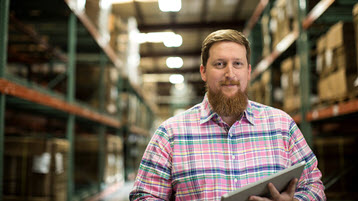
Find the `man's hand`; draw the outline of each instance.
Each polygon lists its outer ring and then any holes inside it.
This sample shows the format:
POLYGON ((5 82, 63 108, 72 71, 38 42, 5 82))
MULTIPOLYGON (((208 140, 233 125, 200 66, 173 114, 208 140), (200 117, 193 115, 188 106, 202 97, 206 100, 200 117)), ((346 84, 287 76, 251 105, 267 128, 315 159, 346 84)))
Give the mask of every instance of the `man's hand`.
POLYGON ((264 197, 254 196, 250 196, 249 200, 252 201, 296 201, 298 200, 293 198, 294 196, 296 185, 296 183, 299 181, 296 179, 292 179, 289 184, 286 191, 285 191, 280 194, 272 183, 270 183, 268 184, 268 188, 270 192, 271 196, 271 199, 264 197))

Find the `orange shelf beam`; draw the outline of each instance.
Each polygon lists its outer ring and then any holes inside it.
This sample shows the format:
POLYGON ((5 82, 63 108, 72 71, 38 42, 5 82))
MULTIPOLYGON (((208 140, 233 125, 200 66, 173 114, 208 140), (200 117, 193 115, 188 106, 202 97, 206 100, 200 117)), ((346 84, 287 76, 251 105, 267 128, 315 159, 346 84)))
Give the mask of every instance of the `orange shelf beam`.
POLYGON ((147 137, 151 135, 150 134, 148 130, 146 129, 141 128, 136 126, 130 126, 130 131, 136 134, 147 137))
POLYGON ((358 99, 354 99, 347 102, 339 103, 325 108, 312 110, 311 112, 307 113, 306 119, 309 121, 321 120, 324 119, 339 116, 353 113, 358 112, 358 99))
POLYGON ((299 35, 298 31, 292 31, 277 44, 273 52, 258 63, 255 69, 252 73, 251 78, 254 79, 255 79, 269 67, 274 61, 278 57, 292 45, 297 39, 299 35))
POLYGON ((303 20, 302 25, 303 29, 308 29, 313 23, 316 20, 326 11, 335 0, 321 0, 308 14, 306 18, 303 20))
POLYGON ((4 94, 13 96, 36 103, 66 112, 89 119, 93 121, 99 122, 116 128, 121 128, 121 123, 114 118, 110 117, 104 115, 90 110, 65 101, 40 92, 12 82, 5 79, 0 79, 0 92, 4 94))
POLYGON ((259 19, 262 13, 267 5, 269 1, 270 0, 260 0, 260 1, 257 6, 253 14, 248 21, 248 22, 245 27, 243 31, 243 33, 246 37, 247 36, 251 33, 251 31, 259 19))

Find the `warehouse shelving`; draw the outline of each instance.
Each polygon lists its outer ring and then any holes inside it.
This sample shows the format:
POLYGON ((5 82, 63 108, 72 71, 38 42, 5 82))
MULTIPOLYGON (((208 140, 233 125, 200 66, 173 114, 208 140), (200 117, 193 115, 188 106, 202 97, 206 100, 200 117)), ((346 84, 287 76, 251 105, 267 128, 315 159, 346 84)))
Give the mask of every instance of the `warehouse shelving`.
MULTIPOLYGON (((114 67, 120 70, 123 67, 124 63, 116 54, 109 44, 103 38, 97 29, 85 13, 80 11, 74 6, 77 1, 65 0, 53 2, 55 7, 60 6, 59 10, 66 6, 68 16, 59 16, 63 19, 68 19, 67 23, 68 34, 67 53, 64 53, 59 49, 43 38, 40 33, 36 32, 36 29, 14 18, 9 13, 11 0, 5 0, 0 3, 1 20, 0 25, 0 92, 0 144, 0 156, 4 156, 5 128, 5 112, 8 107, 12 107, 15 110, 19 110, 38 115, 49 116, 61 119, 66 125, 65 131, 62 137, 66 138, 70 144, 68 164, 68 193, 67 200, 97 199, 120 187, 121 183, 107 184, 102 183, 103 179, 104 145, 104 139, 107 131, 116 133, 118 135, 125 135, 126 127, 130 127, 130 130, 141 135, 149 136, 148 130, 151 124, 150 119, 144 127, 140 127, 133 125, 128 126, 125 119, 121 115, 121 111, 116 114, 109 114, 104 111, 103 100, 100 99, 99 109, 95 109, 82 102, 75 99, 75 78, 74 78, 76 62, 76 46, 79 40, 85 40, 82 38, 77 38, 78 31, 84 32, 79 27, 83 26, 89 32, 99 48, 95 48, 98 52, 100 58, 107 57, 114 67), (52 84, 45 88, 35 83, 9 74, 5 69, 7 62, 7 52, 8 30, 9 18, 12 18, 12 23, 25 34, 31 38, 36 44, 43 47, 56 61, 67 65, 67 72, 59 75, 52 80, 52 84), (73 173, 74 169, 74 140, 76 135, 75 128, 80 125, 96 130, 98 133, 99 145, 99 180, 97 184, 81 189, 75 191, 74 177, 73 173), (67 77, 67 92, 64 94, 53 91, 51 88, 59 82, 64 80, 67 77), (78 18, 80 23, 76 22, 78 18), (94 197, 88 198, 93 195, 94 197)), ((144 98, 139 87, 128 80, 128 85, 131 89, 129 93, 133 93, 146 109, 143 113, 155 114, 156 110, 152 103, 144 98)), ((0 157, 0 200, 3 200, 3 157, 0 157)), ((107 61, 99 61, 101 67, 99 88, 103 87, 103 70, 107 61)), ((122 93, 123 86, 118 86, 118 92, 122 93)), ((121 80, 128 78, 120 72, 121 80)), ((118 81, 117 85, 124 84, 118 81)), ((99 96, 104 97, 103 93, 99 96)))
MULTIPOLYGON (((356 155, 358 154, 354 148, 356 146, 357 140, 355 136, 356 130, 354 126, 356 122, 358 113, 358 100, 355 93, 347 95, 348 97, 330 101, 312 104, 310 98, 312 94, 312 89, 311 85, 313 81, 311 68, 315 65, 311 61, 315 53, 313 50, 314 45, 312 44, 318 37, 326 32, 330 26, 336 23, 340 20, 347 21, 352 21, 351 12, 356 1, 322 0, 317 0, 307 15, 305 10, 308 10, 309 1, 299 1, 299 19, 300 25, 298 31, 292 31, 282 40, 278 44, 269 55, 259 60, 255 66, 253 66, 252 79, 254 82, 260 79, 264 72, 271 70, 288 55, 294 54, 292 50, 299 55, 301 63, 300 74, 300 94, 302 106, 298 112, 291 114, 293 119, 299 126, 306 139, 317 155, 320 168, 331 170, 332 171, 324 171, 323 180, 327 188, 327 193, 330 199, 342 200, 343 196, 347 198, 357 198, 353 189, 347 187, 344 181, 357 177, 354 170, 357 166, 356 155), (342 192, 336 191, 341 188, 342 192), (339 159, 332 159, 337 156, 339 159), (337 162, 330 162, 332 160, 337 162)), ((259 5, 262 12, 265 10, 259 5)), ((252 41, 259 41, 257 38, 252 41)), ((265 6, 270 6, 270 2, 265 6)))
MULTIPOLYGON (((291 31, 287 36, 283 38, 280 42, 269 55, 260 60, 257 65, 253 68, 252 79, 254 80, 261 76, 263 72, 270 68, 273 62, 292 45, 296 42, 299 43, 299 37, 302 37, 302 33, 308 30, 311 26, 320 16, 324 14, 327 9, 336 1, 334 0, 320 0, 312 9, 308 14, 303 16, 303 19, 301 23, 302 29, 301 33, 298 31, 291 31)), ((312 120, 311 115, 312 111, 308 114, 302 114, 304 118, 310 121, 312 120)), ((299 123, 301 123, 302 119, 299 114, 292 117, 299 123)), ((259 10, 263 11, 262 5, 266 6, 266 3, 262 3, 258 5, 260 9, 259 10)), ((308 75, 306 76, 300 76, 302 77, 306 77, 310 76, 306 73, 301 75, 308 75)), ((302 43, 308 43, 307 40, 302 43)), ((303 90, 308 92, 310 90, 303 90)), ((326 116, 327 118, 330 116, 326 116)), ((307 68, 301 68, 306 69, 307 68)), ((250 31, 245 31, 248 32, 250 31)))

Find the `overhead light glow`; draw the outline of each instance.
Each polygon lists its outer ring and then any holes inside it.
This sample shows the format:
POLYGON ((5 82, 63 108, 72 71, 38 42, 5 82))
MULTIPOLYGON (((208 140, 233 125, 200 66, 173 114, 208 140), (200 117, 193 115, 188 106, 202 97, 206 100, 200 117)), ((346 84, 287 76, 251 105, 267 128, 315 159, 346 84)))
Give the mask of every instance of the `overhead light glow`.
POLYGON ((159 8, 162 12, 176 12, 180 11, 181 7, 181 0, 158 0, 159 8))
POLYGON ((180 57, 168 57, 166 61, 166 65, 170 68, 181 68, 183 65, 183 59, 180 57))
POLYGON ((152 32, 148 33, 140 33, 135 36, 136 40, 140 43, 144 43, 148 42, 153 43, 158 43, 162 42, 167 47, 177 47, 181 46, 182 42, 182 37, 178 34, 176 34, 172 32, 152 32))
MULTIPOLYGON (((133 0, 112 0, 112 4, 119 4, 132 3, 135 1, 133 0)), ((158 0, 134 0, 137 2, 145 2, 143 3, 150 2, 155 2, 158 0)))
POLYGON ((169 79, 170 83, 175 84, 179 84, 184 82, 184 78, 183 75, 179 74, 174 74, 170 75, 169 79))
POLYGON ((167 47, 177 47, 181 46, 182 42, 182 37, 178 34, 174 34, 173 32, 173 35, 169 36, 163 40, 164 45, 167 47))
POLYGON ((100 0, 99 4, 102 9, 109 9, 110 8, 112 4, 112 0, 100 0))

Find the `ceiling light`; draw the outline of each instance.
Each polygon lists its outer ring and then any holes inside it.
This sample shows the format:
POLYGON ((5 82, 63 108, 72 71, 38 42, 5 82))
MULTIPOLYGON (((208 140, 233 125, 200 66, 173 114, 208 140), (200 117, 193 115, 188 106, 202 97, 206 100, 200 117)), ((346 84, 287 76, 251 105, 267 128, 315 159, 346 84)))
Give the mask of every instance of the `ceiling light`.
POLYGON ((136 40, 140 43, 144 43, 148 42, 153 43, 158 43, 163 42, 166 47, 177 47, 181 46, 182 42, 182 37, 178 34, 176 34, 172 32, 152 32, 148 33, 140 33, 136 35, 136 40))
POLYGON ((169 79, 170 83, 175 84, 179 84, 184 82, 184 78, 183 75, 179 74, 174 74, 170 75, 169 79))
POLYGON ((181 68, 183 65, 183 59, 180 57, 168 57, 166 61, 166 65, 170 68, 181 68))
MULTIPOLYGON (((112 4, 121 4, 128 3, 132 3, 135 1, 133 0, 112 0, 112 4)), ((145 2, 143 3, 150 2, 157 2, 157 0, 134 0, 137 2, 145 2)))
POLYGON ((181 46, 182 42, 182 37, 178 34, 174 34, 173 32, 173 34, 165 38, 164 38, 163 42, 166 47, 177 47, 181 46))
POLYGON ((158 0, 159 8, 162 12, 176 12, 180 11, 181 7, 181 0, 158 0))
POLYGON ((110 8, 112 4, 112 0, 100 0, 99 4, 101 8, 102 9, 106 10, 110 8))

